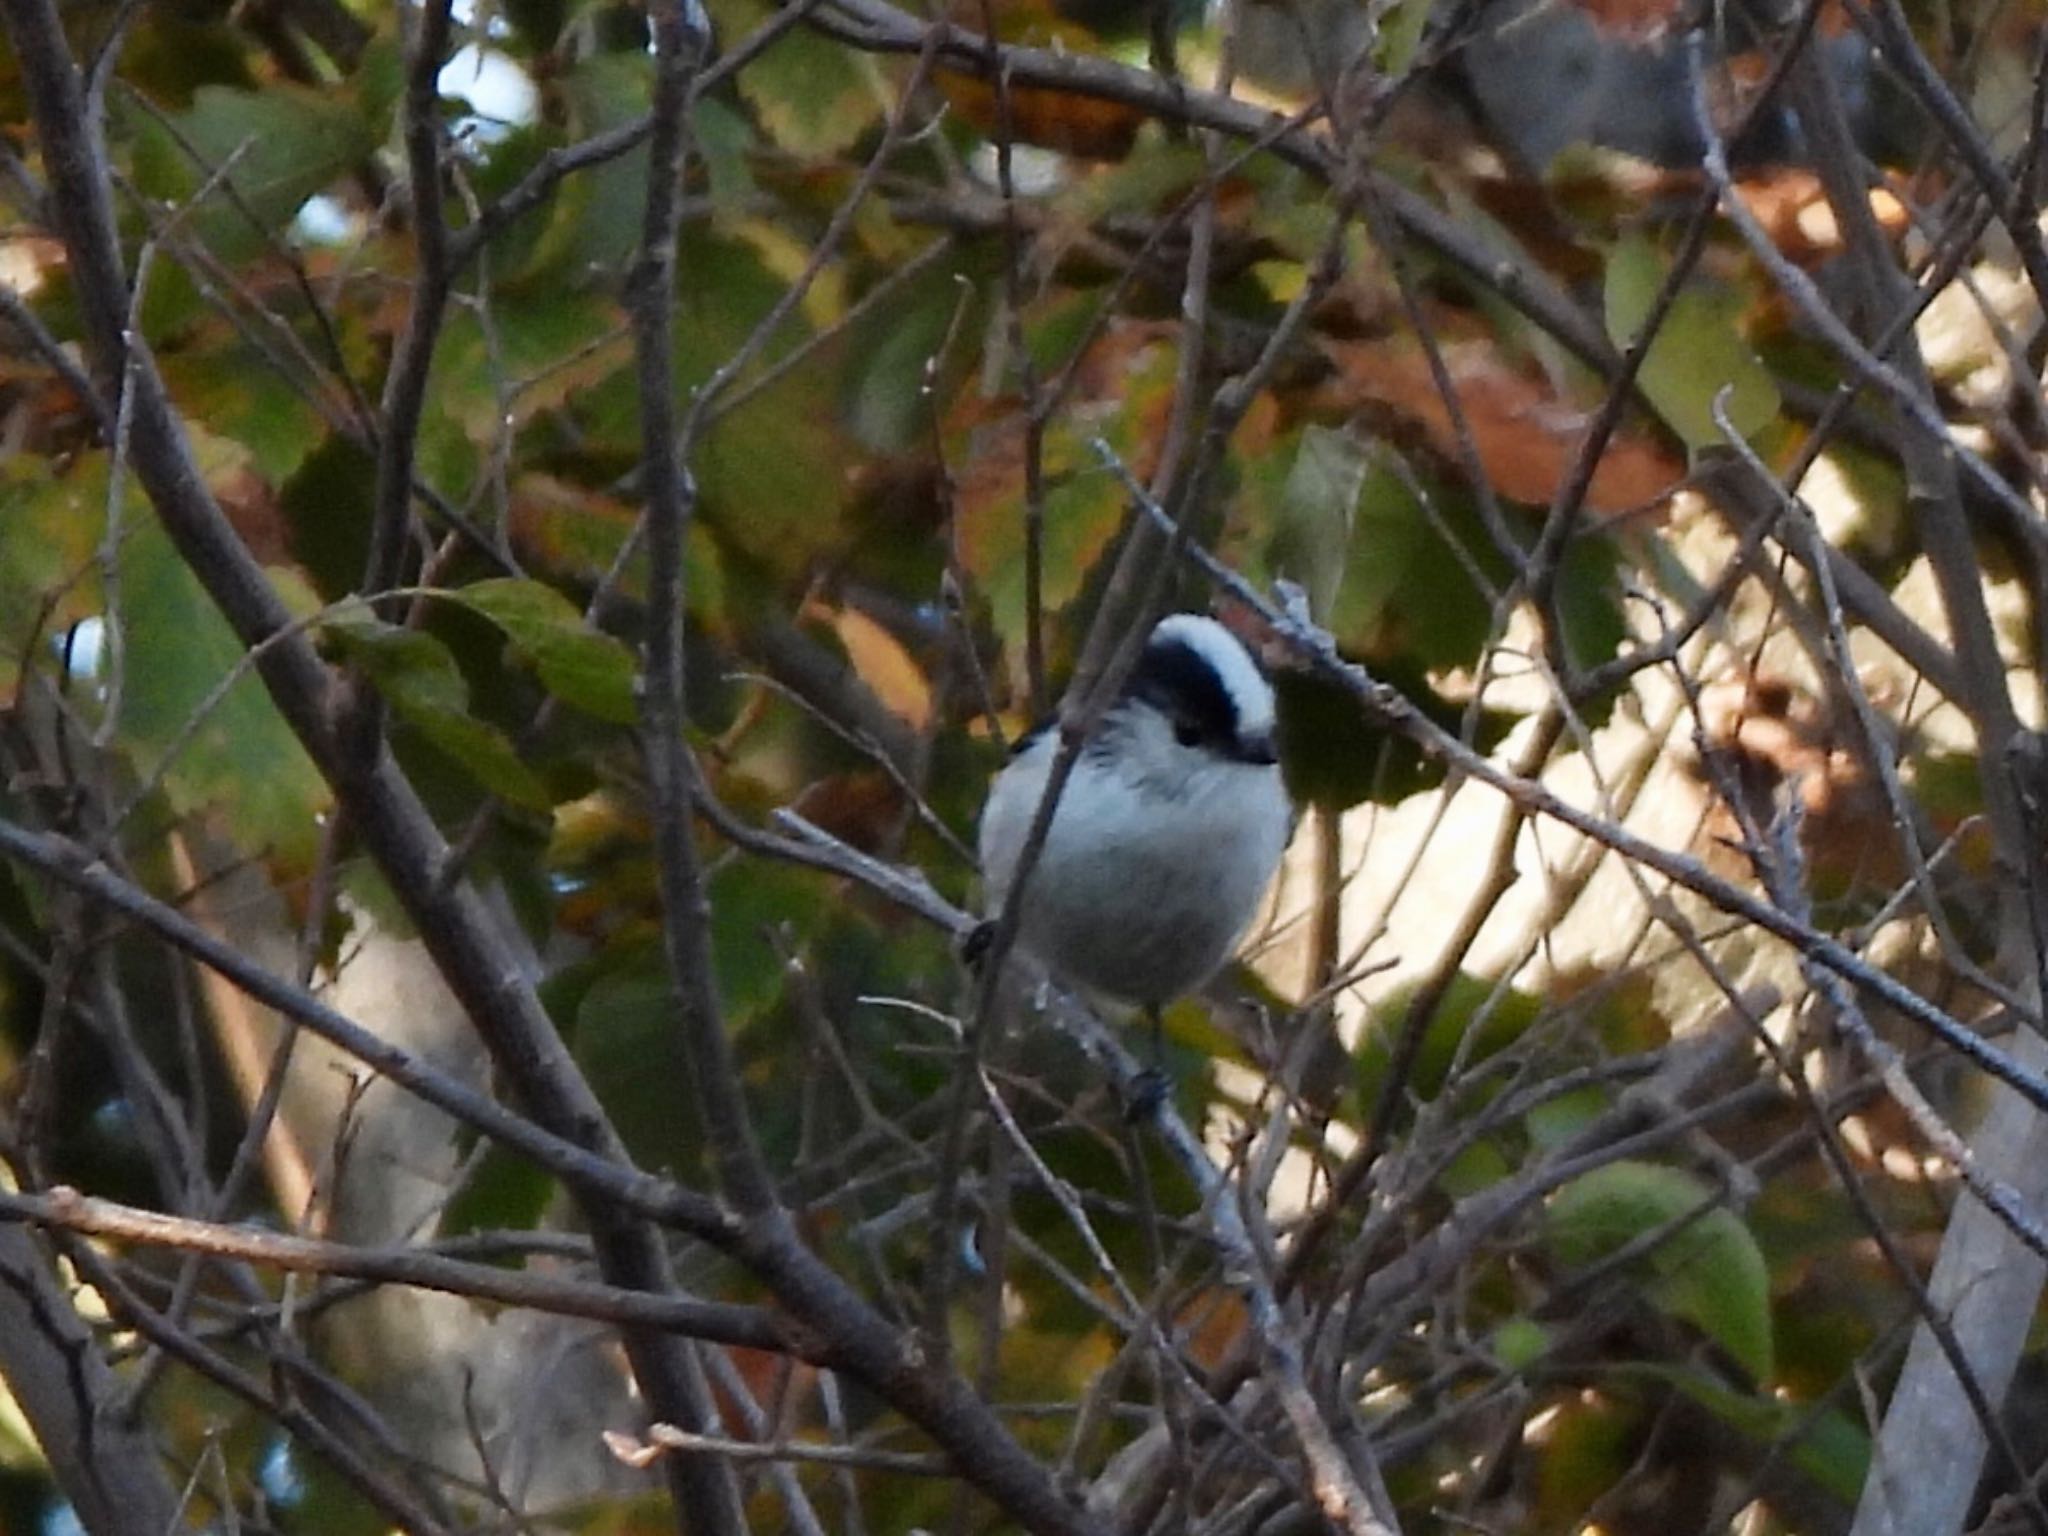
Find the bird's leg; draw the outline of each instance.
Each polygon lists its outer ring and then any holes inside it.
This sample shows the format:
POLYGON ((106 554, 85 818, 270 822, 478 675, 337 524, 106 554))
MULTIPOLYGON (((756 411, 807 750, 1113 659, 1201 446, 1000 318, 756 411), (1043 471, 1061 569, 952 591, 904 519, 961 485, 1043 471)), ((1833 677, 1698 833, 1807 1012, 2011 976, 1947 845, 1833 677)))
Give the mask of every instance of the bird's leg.
POLYGON ((982 965, 993 945, 998 925, 995 919, 989 918, 976 923, 959 941, 958 952, 961 960, 969 970, 978 974, 982 965))
POLYGON ((1126 1107, 1126 1119, 1134 1123, 1152 1118, 1166 1101, 1172 1085, 1163 1065, 1163 1025, 1160 1008, 1155 1004, 1147 1004, 1144 1011, 1147 1026, 1146 1067, 1132 1080, 1130 1100, 1126 1107))

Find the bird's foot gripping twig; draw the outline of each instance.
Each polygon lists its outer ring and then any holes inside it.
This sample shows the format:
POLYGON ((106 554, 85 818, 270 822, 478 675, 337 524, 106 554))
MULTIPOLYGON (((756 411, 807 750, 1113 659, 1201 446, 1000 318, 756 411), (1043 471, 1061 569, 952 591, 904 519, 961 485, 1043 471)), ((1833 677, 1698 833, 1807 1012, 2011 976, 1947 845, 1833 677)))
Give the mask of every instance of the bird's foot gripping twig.
POLYGON ((1159 1009, 1155 1005, 1145 1009, 1147 1025, 1147 1066, 1130 1080, 1124 1112, 1126 1121, 1132 1124, 1144 1123, 1155 1117, 1170 1095, 1173 1083, 1163 1064, 1163 1026, 1159 1009))

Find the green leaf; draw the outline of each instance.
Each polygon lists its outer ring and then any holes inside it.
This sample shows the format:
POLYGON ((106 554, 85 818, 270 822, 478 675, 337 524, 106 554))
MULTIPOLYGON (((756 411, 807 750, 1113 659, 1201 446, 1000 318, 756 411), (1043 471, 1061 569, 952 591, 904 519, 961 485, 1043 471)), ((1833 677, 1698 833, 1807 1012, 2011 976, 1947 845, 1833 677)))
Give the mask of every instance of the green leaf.
POLYGON ((1433 7, 1433 0, 1395 0, 1384 13, 1379 25, 1376 60, 1381 76, 1388 78, 1397 77, 1410 66, 1420 48, 1433 7))
POLYGON ((556 1188, 552 1176, 521 1156, 494 1144, 486 1149, 442 1213, 438 1232, 444 1237, 489 1230, 529 1230, 539 1226, 556 1188))
POLYGON ((1024 307, 1025 350, 1042 377, 1075 363, 1077 351, 1093 337, 1106 304, 1102 294, 1086 289, 1072 291, 1057 289, 1024 307))
POLYGON ((1917 798, 1945 827, 1959 824, 1967 818, 1984 814, 1983 779, 1977 755, 1968 753, 1931 751, 1914 756, 1908 766, 1912 790, 1917 798))
POLYGON ((1515 1171, 1505 1151, 1494 1140, 1475 1140, 1454 1155, 1438 1177, 1438 1188, 1451 1199, 1463 1199, 1502 1182, 1515 1171))
POLYGON ((1642 1405, 1619 1395, 1587 1393, 1562 1402, 1546 1427, 1542 1457, 1536 1468, 1539 1518, 1530 1523, 1538 1531, 1579 1530, 1584 1513, 1628 1472, 1640 1444, 1642 1405))
POLYGON ((1468 665, 1476 659, 1492 628, 1491 604, 1473 569, 1499 582, 1496 559, 1467 497, 1417 475, 1403 473, 1399 459, 1383 446, 1376 450, 1361 487, 1347 565, 1330 615, 1330 626, 1347 649, 1372 658, 1406 654, 1417 666, 1439 668, 1468 665))
POLYGON ((1349 432, 1311 424, 1303 430, 1284 488, 1269 557, 1271 569, 1300 583, 1308 593, 1313 615, 1327 621, 1343 581, 1359 499, 1373 458, 1368 448, 1349 432))
POLYGON ((328 788, 251 668, 222 693, 215 693, 245 657, 245 649, 149 512, 131 507, 120 557, 120 610, 125 658, 116 735, 144 775, 160 772, 171 808, 181 815, 217 809, 219 825, 240 848, 296 865, 310 861, 317 843, 319 813, 330 803, 328 788))
MULTIPOLYGON (((1714 1207, 1671 1234, 1647 1256, 1648 1293, 1660 1308, 1699 1327, 1758 1381, 1768 1380, 1774 1365, 1768 1270, 1757 1242, 1739 1217, 1724 1207, 1714 1207)), ((1624 1161, 1590 1172, 1557 1191, 1546 1212, 1547 1239, 1560 1261, 1575 1267, 1590 1264, 1693 1213, 1715 1196, 1712 1188, 1691 1174, 1662 1165, 1624 1161)))
MULTIPOLYGON (((700 491, 699 515, 730 548, 743 552, 777 575, 796 578, 842 536, 836 513, 852 455, 841 429, 833 381, 823 364, 794 368, 765 390, 719 412, 692 460, 700 491)), ((692 226, 682 240, 678 266, 690 279, 679 286, 674 303, 677 392, 681 403, 738 348, 785 291, 785 281, 770 270, 756 248, 701 226, 692 226)), ((633 370, 625 366, 595 387, 579 391, 568 404, 592 447, 637 463, 641 450, 639 404, 633 370)), ((798 316, 781 327, 762 360, 765 367, 807 338, 809 331, 798 316)))
POLYGON ((237 342, 217 340, 211 345, 168 355, 160 360, 161 372, 182 415, 247 448, 254 468, 272 485, 281 484, 298 471, 328 432, 317 410, 253 350, 237 342))
POLYGON ((714 967, 729 1027, 737 1033, 781 996, 788 982, 781 958, 767 937, 771 928, 789 928, 793 950, 802 954, 807 933, 821 925, 832 909, 820 883, 803 871, 759 862, 724 863, 711 877, 708 893, 716 917, 711 930, 714 967))
MULTIPOLYGON (((1090 570, 1112 542, 1125 516, 1127 499, 1120 483, 1105 467, 1058 477, 1045 490, 1042 550, 1042 599, 1047 615, 1058 613, 1079 595, 1090 570)), ((987 601, 997 633, 1021 636, 1026 618, 1025 563, 1025 524, 1021 500, 987 512, 969 545, 968 569, 976 578, 987 601)))
POLYGON ((1612 1094, 1605 1088, 1595 1083, 1557 1095, 1532 1108, 1522 1119, 1533 1145, 1547 1149, 1554 1149, 1565 1144, 1593 1123, 1612 1107, 1612 1094))
POLYGON ((559 406, 582 389, 625 367, 632 355, 616 305, 596 294, 522 289, 514 295, 500 296, 492 308, 488 328, 478 314, 466 308, 456 311, 443 328, 435 351, 430 388, 435 407, 428 428, 447 434, 459 433, 469 445, 491 445, 506 429, 559 406))
POLYGON ((1791 1441, 1791 1461, 1847 1506, 1855 1503, 1866 1481, 1871 1455, 1870 1437, 1853 1419, 1836 1407, 1817 1410, 1812 1403, 1757 1396, 1730 1389, 1699 1370, 1643 1361, 1622 1366, 1617 1374, 1644 1377, 1671 1385, 1765 1448, 1791 1441))
MULTIPOLYGON (((559 294, 563 282, 580 285, 623 269, 639 236, 647 182, 647 151, 644 145, 566 179, 554 198, 545 233, 537 240, 518 276, 519 283, 559 294)), ((557 84, 570 138, 580 140, 621 126, 647 112, 651 99, 651 62, 645 52, 598 52, 581 59, 557 84)))
POLYGON ((1105 166, 1062 190, 1056 203, 1071 206, 1077 227, 1093 226, 1118 215, 1144 216, 1171 205, 1200 183, 1208 170, 1202 153, 1191 143, 1166 139, 1141 143, 1125 160, 1105 166))
POLYGON ((12 704, 22 675, 35 661, 53 658, 53 647, 69 626, 97 612, 101 603, 99 571, 93 557, 104 523, 107 460, 103 453, 84 455, 59 476, 50 477, 46 465, 24 455, 10 455, 0 462, 0 709, 12 704))
POLYGON ((755 190, 755 181, 748 163, 748 154, 754 143, 751 127, 738 112, 716 98, 708 97, 697 102, 693 112, 694 146, 706 169, 712 205, 721 214, 737 213, 755 190))
POLYGON ((494 794, 527 809, 546 812, 553 799, 501 731, 470 713, 468 686, 448 648, 434 635, 377 620, 364 607, 354 607, 324 621, 322 631, 348 659, 360 665, 396 714, 425 739, 464 768, 494 794))
POLYGON ((616 724, 632 724, 637 718, 634 654, 615 637, 587 629, 582 612, 558 591, 538 581, 507 578, 486 581, 439 593, 495 623, 520 650, 531 658, 543 685, 555 696, 593 716, 616 724))
POLYGON ((360 111, 371 127, 373 136, 381 142, 392 129, 395 115, 403 96, 407 63, 404 42, 394 18, 381 26, 368 41, 356 63, 353 79, 360 111))
POLYGON ((646 1167, 670 1169, 689 1176, 703 1151, 698 1123, 686 1109, 685 1068, 680 1046, 679 1004, 658 944, 629 941, 602 957, 603 972, 593 981, 576 1010, 572 1049, 632 1156, 646 1167))
MULTIPOLYGON (((1732 426, 1746 438, 1753 438, 1779 416, 1780 397, 1771 376, 1743 338, 1740 326, 1745 306, 1739 294, 1694 283, 1678 295, 1644 358, 1639 375, 1640 387, 1665 422, 1693 450, 1726 441, 1713 416, 1713 404, 1721 389, 1730 389, 1725 411, 1732 426)), ((1665 277, 1666 266, 1646 237, 1632 234, 1610 252, 1605 285, 1606 327, 1616 346, 1627 347, 1635 341, 1665 277)))
POLYGON ((1563 556, 1556 593, 1566 651, 1575 667, 1588 668, 1615 656, 1628 632, 1621 600, 1620 555, 1613 538, 1587 534, 1571 541, 1563 556))
MULTIPOLYGON (((1516 1042, 1542 1014, 1542 1001, 1534 995, 1471 973, 1460 972, 1447 987, 1426 1029, 1407 1082, 1406 1092, 1426 1100, 1441 1094, 1456 1062, 1477 1063, 1516 1042)), ((1364 1104, 1374 1103, 1391 1064, 1392 1052, 1415 993, 1412 983, 1391 994, 1376 1007, 1355 1059, 1355 1075, 1364 1104)))
POLYGON ((972 348, 957 337, 974 335, 982 321, 982 289, 963 285, 943 263, 853 327, 841 404, 852 433, 865 447, 890 452, 909 450, 930 432, 936 404, 922 393, 926 366, 937 357, 945 366, 936 399, 948 398, 961 380, 972 357, 972 348), (950 331, 956 338, 948 355, 940 356, 950 331))
POLYGON ((183 147, 162 136, 144 135, 139 167, 146 189, 175 200, 190 197, 231 160, 224 187, 213 190, 196 215, 205 243, 234 260, 260 249, 263 234, 283 228, 306 201, 376 151, 377 135, 349 94, 275 82, 258 93, 209 84, 196 91, 192 108, 177 119, 180 136, 204 164, 196 165, 183 147))
MULTIPOLYGON (((1275 676, 1281 755, 1290 794, 1295 800, 1338 812, 1369 800, 1392 805, 1442 782, 1446 772, 1440 762, 1427 756, 1407 738, 1373 723, 1347 688, 1320 678, 1284 670, 1275 676)), ((1402 658, 1374 663, 1374 677, 1395 687, 1427 717, 1452 732, 1463 731, 1465 707, 1436 694, 1424 669, 1402 658)), ((1473 742, 1482 751, 1490 750, 1512 727, 1515 717, 1499 710, 1482 709, 1473 742)))
POLYGON ((1521 1371, 1538 1361, 1549 1350, 1551 1343, 1550 1330, 1542 1324, 1528 1318, 1513 1318, 1496 1328, 1491 1338, 1492 1352, 1506 1370, 1521 1371))
MULTIPOLYGON (((1101 438, 1126 466, 1139 461, 1158 406, 1171 388, 1176 360, 1172 347, 1147 343, 1131 353, 1121 372, 1123 390, 1117 398, 1090 402, 1056 418, 1045 434, 1042 459, 1043 484, 1042 599, 1047 614, 1057 614, 1080 595, 1091 571, 1116 538, 1129 512, 1128 496, 1119 475, 1105 463, 1094 445, 1101 438)), ((963 560, 986 597, 998 634, 1021 635, 1025 616, 1024 555, 1026 544, 1022 430, 1007 423, 995 430, 992 445, 984 448, 983 487, 964 492, 959 513, 963 560)))
MULTIPOLYGON (((246 37, 238 35, 239 29, 223 25, 220 14, 174 7, 149 7, 136 12, 121 38, 120 78, 166 108, 181 110, 190 105, 192 92, 204 84, 245 85, 253 83, 246 37)), ((7 66, 11 90, 19 91, 11 61, 7 66)))
POLYGON ((817 557, 840 540, 839 498, 852 455, 840 433, 829 381, 821 370, 800 369, 718 418, 706 436, 697 456, 702 515, 725 542, 762 563, 768 570, 788 577, 810 568, 817 557))
POLYGON ((868 66, 857 53, 809 30, 797 29, 775 43, 740 75, 740 90, 775 144, 797 156, 824 159, 847 151, 880 119, 883 96, 868 66))

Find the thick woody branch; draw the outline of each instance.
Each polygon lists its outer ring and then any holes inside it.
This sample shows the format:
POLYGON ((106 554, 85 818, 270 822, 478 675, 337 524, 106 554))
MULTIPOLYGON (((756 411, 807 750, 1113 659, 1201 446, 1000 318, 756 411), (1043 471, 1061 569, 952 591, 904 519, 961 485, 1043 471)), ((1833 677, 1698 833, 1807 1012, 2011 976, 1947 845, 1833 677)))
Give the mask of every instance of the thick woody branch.
MULTIPOLYGON (((28 88, 51 186, 51 210, 68 251, 94 375, 112 399, 125 374, 132 384, 131 462, 171 541, 247 647, 266 646, 258 668, 280 711, 332 785, 357 835, 407 909, 428 950, 503 1074, 541 1127, 610 1161, 629 1164, 623 1146, 560 1038, 535 991, 477 895, 465 885, 443 888, 438 876, 447 845, 412 787, 380 744, 359 755, 344 750, 335 722, 335 689, 327 671, 288 614, 206 486, 157 373, 126 328, 128 288, 111 201, 111 177, 98 117, 88 110, 82 83, 51 0, 27 0, 4 13, 28 88)), ((605 1278, 612 1284, 661 1292, 671 1287, 660 1229, 608 1200, 592 1199, 585 1185, 585 1205, 605 1278)), ((657 1417, 684 1424, 698 1422, 693 1362, 673 1337, 627 1333, 635 1371, 657 1417)), ((671 1484, 682 1498, 687 1481, 672 1470, 671 1484)))
POLYGON ((137 1423, 114 1412, 120 1388, 97 1342, 57 1280, 51 1257, 27 1230, 0 1227, 0 1375, 42 1447, 58 1487, 90 1536, 160 1536, 180 1524, 179 1501, 148 1434, 137 1423))
MULTIPOLYGON (((640 386, 651 596, 642 714, 668 954, 681 1004, 681 1031, 695 1089, 694 1105, 726 1191, 748 1212, 773 1203, 772 1186, 757 1150, 738 1077, 730 1061, 711 968, 708 902, 695 855, 684 758, 682 551, 686 542, 690 492, 679 461, 673 412, 672 310, 691 80, 707 39, 705 19, 690 0, 658 0, 649 13, 655 36, 655 83, 644 233, 629 289, 640 386)), ((744 1530, 745 1516, 730 1463, 698 1456, 678 1456, 667 1463, 672 1475, 688 1480, 721 1529, 744 1530)), ((683 1415, 669 1420, 687 1431, 702 1433, 717 1427, 710 1389, 695 1361, 684 1362, 688 1402, 683 1415)))
POLYGON ((733 1222, 710 1200, 553 1134, 409 1052, 361 1027, 304 989, 276 975, 179 912, 126 881, 77 843, 0 820, 0 854, 65 886, 126 917, 201 964, 219 973, 257 1002, 300 1025, 410 1093, 499 1144, 526 1157, 573 1188, 717 1245, 734 1242, 733 1222))
POLYGON ((681 458, 672 335, 682 181, 687 160, 686 118, 697 51, 704 45, 700 16, 685 16, 683 0, 667 0, 652 10, 657 68, 644 229, 629 288, 641 405, 651 596, 640 714, 664 910, 664 938, 682 1009, 683 1041, 693 1074, 696 1100, 726 1193, 749 1213, 774 1206, 773 1186, 753 1135, 714 984, 709 936, 709 904, 696 851, 688 750, 683 647, 686 594, 683 559, 695 510, 695 489, 681 458))

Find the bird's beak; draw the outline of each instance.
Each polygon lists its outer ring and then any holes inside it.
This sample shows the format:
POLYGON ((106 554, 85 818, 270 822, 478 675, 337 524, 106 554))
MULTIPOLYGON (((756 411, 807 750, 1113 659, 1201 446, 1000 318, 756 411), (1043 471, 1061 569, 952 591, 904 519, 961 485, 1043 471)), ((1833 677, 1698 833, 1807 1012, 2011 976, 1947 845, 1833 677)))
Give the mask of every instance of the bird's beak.
POLYGON ((1268 766, 1278 763, 1278 755, 1271 730, 1242 734, 1238 740, 1235 756, 1241 761, 1250 764, 1268 766))

